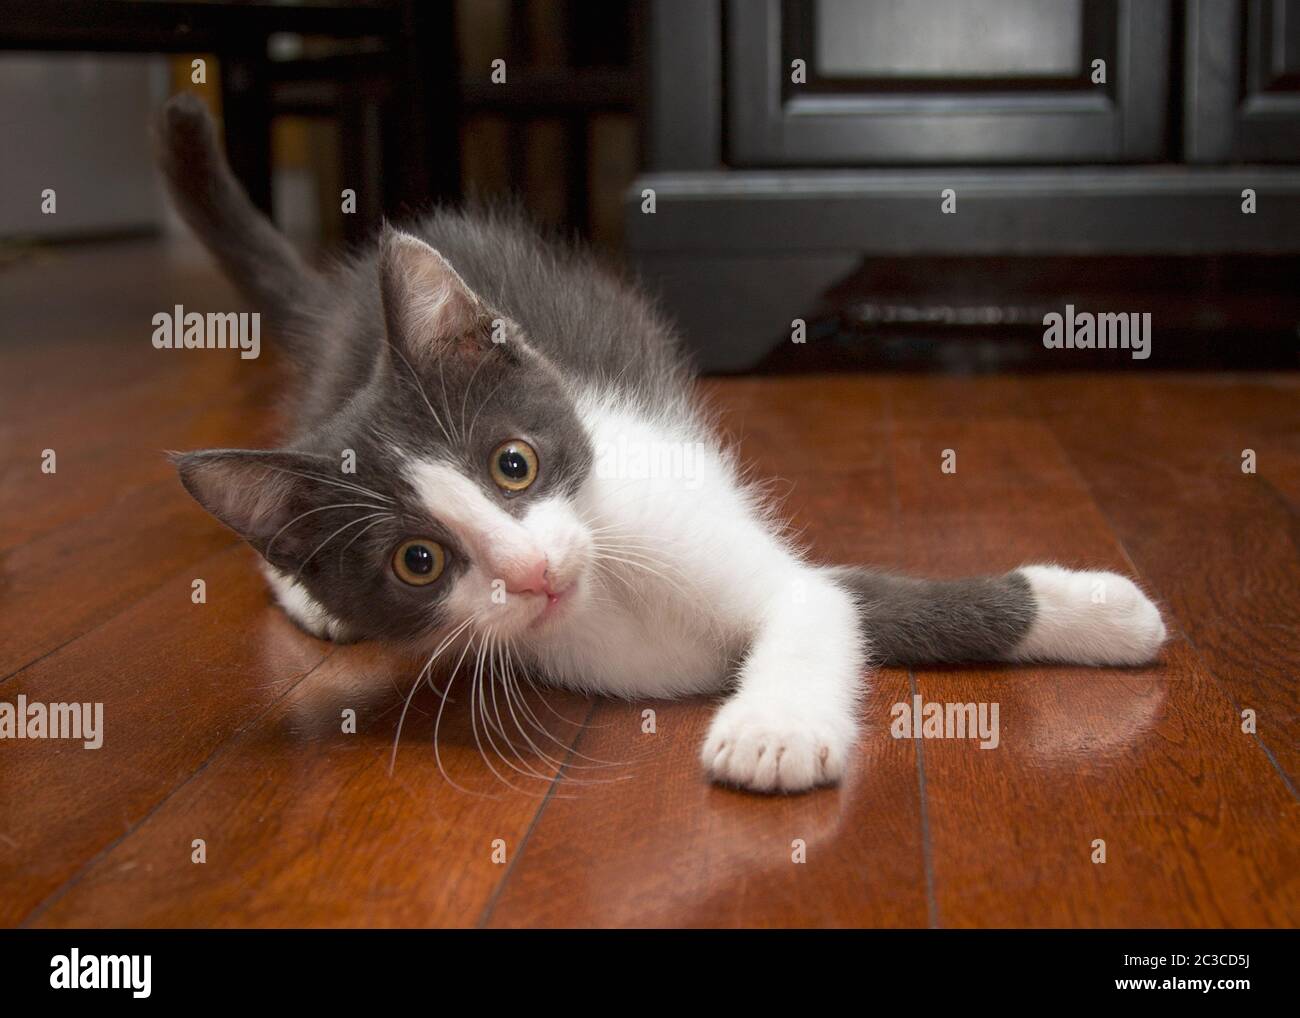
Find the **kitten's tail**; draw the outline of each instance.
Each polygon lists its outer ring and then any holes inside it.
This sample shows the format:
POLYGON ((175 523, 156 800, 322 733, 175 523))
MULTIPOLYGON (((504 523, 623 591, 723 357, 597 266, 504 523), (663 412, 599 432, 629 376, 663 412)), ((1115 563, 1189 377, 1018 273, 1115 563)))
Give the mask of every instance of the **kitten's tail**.
POLYGON ((320 276, 305 263, 284 235, 255 207, 232 172, 218 144, 216 128, 203 103, 193 94, 179 93, 162 109, 157 130, 157 160, 179 213, 219 263, 227 276, 278 331, 294 335, 305 330, 307 312, 321 301, 325 288, 320 276))
POLYGON ((1028 566, 1000 576, 953 580, 926 580, 898 576, 857 567, 835 567, 830 573, 857 598, 873 662, 906 665, 971 661, 1047 661, 1093 665, 1137 665, 1152 662, 1166 637, 1166 629, 1157 606, 1130 580, 1114 573, 1067 570, 1056 566, 1028 566))

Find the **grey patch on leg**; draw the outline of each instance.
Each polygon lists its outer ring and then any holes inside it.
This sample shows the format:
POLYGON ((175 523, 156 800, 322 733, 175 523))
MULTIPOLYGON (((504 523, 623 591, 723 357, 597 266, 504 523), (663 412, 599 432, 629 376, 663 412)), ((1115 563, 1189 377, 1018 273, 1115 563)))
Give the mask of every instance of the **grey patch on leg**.
POLYGON ((834 567, 828 572, 855 596, 873 660, 879 664, 913 664, 1003 660, 1018 646, 1035 620, 1036 606, 1028 581, 1018 571, 996 576, 948 580, 916 579, 858 567, 834 567))

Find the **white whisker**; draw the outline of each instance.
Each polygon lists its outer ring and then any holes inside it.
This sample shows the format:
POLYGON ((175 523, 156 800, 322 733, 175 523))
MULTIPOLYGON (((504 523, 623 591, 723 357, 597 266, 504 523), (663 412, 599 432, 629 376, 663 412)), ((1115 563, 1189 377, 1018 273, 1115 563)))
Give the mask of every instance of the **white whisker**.
POLYGON ((296 471, 276 466, 268 466, 268 469, 278 472, 316 481, 389 503, 395 502, 392 498, 353 482, 346 482, 323 475, 305 472, 296 471))
MULTIPOLYGON (((404 721, 415 693, 423 681, 426 674, 430 672, 434 662, 452 640, 470 624, 467 619, 439 644, 421 670, 405 701, 396 730, 389 771, 391 776, 394 767, 404 721)), ((435 753, 436 751, 436 726, 435 728, 435 753)))
POLYGON ((392 514, 386 511, 360 517, 345 524, 333 532, 310 553, 300 564, 295 574, 295 578, 301 578, 302 573, 306 566, 318 552, 322 550, 328 543, 345 530, 367 520, 374 520, 378 517, 390 518, 392 514))
POLYGON ((312 509, 300 514, 281 527, 272 537, 268 543, 265 555, 269 556, 270 551, 278 537, 286 530, 301 519, 316 513, 334 509, 351 508, 366 508, 386 512, 390 511, 388 507, 381 505, 373 505, 362 503, 340 503, 312 509))
MULTIPOLYGON (((439 741, 439 732, 444 709, 449 699, 445 694, 441 700, 435 723, 433 742, 434 746, 435 760, 441 775, 451 786, 469 794, 490 798, 496 797, 480 792, 472 792, 451 779, 441 760, 439 741)), ((471 628, 470 636, 448 679, 447 690, 449 692, 460 667, 475 639, 475 634, 471 628)), ((470 619, 465 624, 467 625, 474 620, 470 619)))
MULTIPOLYGON (((512 659, 508 659, 508 673, 504 687, 504 691, 510 713, 522 735, 536 753, 559 768, 567 768, 594 769, 621 765, 616 762, 599 760, 579 752, 573 745, 567 744, 556 738, 540 721, 527 702, 518 684, 512 659), (544 752, 531 738, 515 712, 513 703, 516 698, 521 711, 537 731, 570 755, 589 761, 587 765, 557 760, 544 752), (513 686, 514 697, 510 694, 513 686)), ((539 697, 545 705, 545 698, 538 692, 539 697)))
POLYGON ((396 518, 391 514, 386 514, 363 527, 340 549, 339 556, 340 560, 345 552, 355 543, 357 539, 363 535, 370 529, 381 524, 384 520, 396 518))

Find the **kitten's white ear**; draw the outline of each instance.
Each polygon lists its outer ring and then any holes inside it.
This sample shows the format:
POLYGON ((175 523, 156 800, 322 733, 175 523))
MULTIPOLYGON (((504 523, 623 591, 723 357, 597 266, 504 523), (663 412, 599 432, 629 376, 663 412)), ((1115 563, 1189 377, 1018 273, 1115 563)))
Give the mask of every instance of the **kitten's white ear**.
POLYGON ((386 226, 380 240, 380 285, 389 339, 408 355, 418 360, 469 345, 478 349, 489 336, 491 317, 483 303, 439 252, 423 241, 411 235, 386 226))

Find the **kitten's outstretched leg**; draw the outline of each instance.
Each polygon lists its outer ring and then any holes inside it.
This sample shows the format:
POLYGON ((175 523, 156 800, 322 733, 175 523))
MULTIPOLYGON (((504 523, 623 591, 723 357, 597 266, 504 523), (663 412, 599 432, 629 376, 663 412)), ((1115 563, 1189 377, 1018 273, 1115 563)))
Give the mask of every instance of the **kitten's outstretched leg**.
POLYGON ((1113 573, 1069 570, 1053 566, 1029 566, 1001 576, 954 580, 913 579, 852 567, 821 570, 793 563, 761 611, 757 634, 739 674, 739 689, 715 716, 702 750, 703 763, 715 780, 763 791, 798 791, 839 780, 856 733, 856 693, 868 655, 874 664, 914 664, 988 660, 1046 661, 1095 665, 1137 665, 1153 661, 1167 635, 1158 609, 1132 581, 1113 573))
POLYGON ((702 749, 702 761, 714 780, 761 791, 799 791, 840 780, 856 733, 857 696, 865 661, 857 608, 852 597, 823 571, 792 561, 787 575, 771 586, 771 594, 762 611, 759 629, 739 673, 739 689, 714 717, 702 749))
POLYGON ((874 664, 916 664, 1003 660, 1059 662, 1092 665, 1138 665, 1153 661, 1167 634, 1158 609, 1132 581, 1115 573, 1075 570, 1036 564, 999 576, 951 580, 916 579, 855 567, 836 568, 830 572, 857 596, 874 664))

